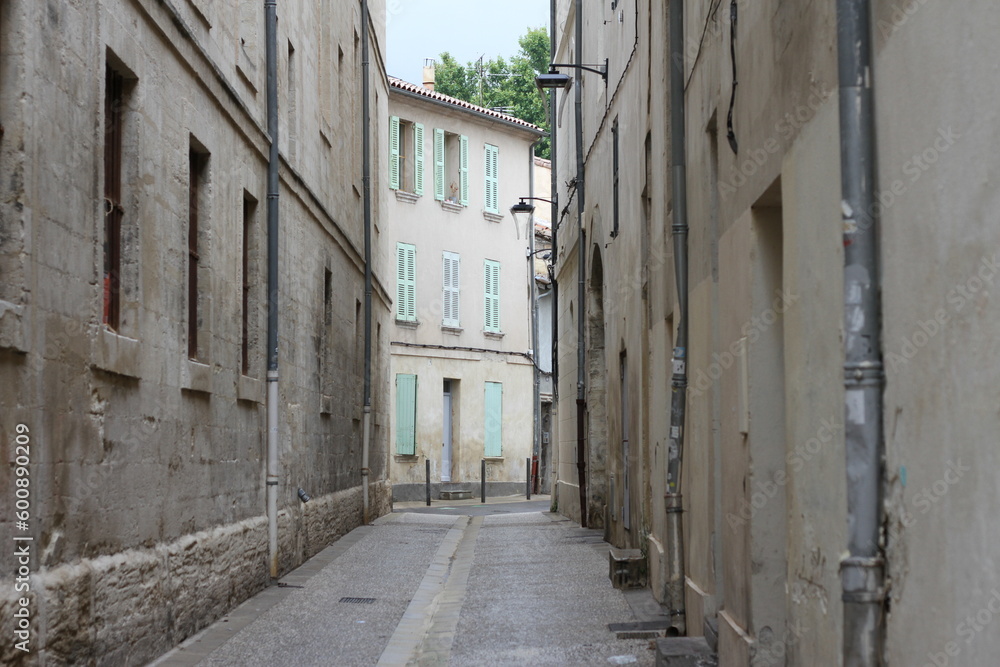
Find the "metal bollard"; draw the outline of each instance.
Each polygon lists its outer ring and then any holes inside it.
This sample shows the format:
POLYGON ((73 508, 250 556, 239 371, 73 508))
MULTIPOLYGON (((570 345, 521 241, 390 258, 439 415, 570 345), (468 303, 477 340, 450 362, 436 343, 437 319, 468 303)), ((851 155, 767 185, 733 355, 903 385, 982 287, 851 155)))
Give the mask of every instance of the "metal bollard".
POLYGON ((486 502, 486 460, 482 458, 481 465, 481 499, 483 504, 487 503, 486 502))
POLYGON ((529 456, 526 460, 526 499, 529 500, 531 499, 531 459, 529 456))
POLYGON ((430 470, 430 460, 425 458, 425 475, 426 505, 429 506, 431 505, 431 493, 430 470))

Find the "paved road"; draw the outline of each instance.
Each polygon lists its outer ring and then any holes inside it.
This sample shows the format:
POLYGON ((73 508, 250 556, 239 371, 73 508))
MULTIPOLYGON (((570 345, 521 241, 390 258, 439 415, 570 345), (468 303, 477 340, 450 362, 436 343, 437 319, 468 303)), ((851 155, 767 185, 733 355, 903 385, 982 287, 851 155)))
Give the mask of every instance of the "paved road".
POLYGON ((609 584, 607 548, 599 532, 584 529, 548 511, 548 500, 528 503, 494 502, 487 506, 471 505, 416 511, 397 511, 351 533, 281 580, 287 587, 272 586, 153 664, 159 667, 223 666, 486 665, 565 665, 654 664, 654 655, 645 639, 618 640, 607 625, 637 620, 626 597, 609 584))

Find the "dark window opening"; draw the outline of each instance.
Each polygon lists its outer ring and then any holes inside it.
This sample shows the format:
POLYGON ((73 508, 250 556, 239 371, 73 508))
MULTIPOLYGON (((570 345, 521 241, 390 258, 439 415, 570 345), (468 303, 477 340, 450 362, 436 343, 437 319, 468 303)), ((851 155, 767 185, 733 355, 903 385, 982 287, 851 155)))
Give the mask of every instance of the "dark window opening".
POLYGON ((122 157, 125 77, 110 67, 106 67, 104 162, 105 169, 104 208, 103 309, 102 322, 114 331, 120 327, 121 315, 121 254, 122 236, 121 232, 124 209, 122 205, 122 157))
POLYGON ((188 245, 188 354, 191 359, 199 359, 199 302, 200 298, 199 283, 199 270, 201 262, 199 238, 200 210, 200 192, 206 169, 208 159, 207 155, 199 152, 192 147, 189 152, 189 212, 188 245))
POLYGON ((250 375, 250 301, 251 289, 250 260, 253 230, 253 220, 256 203, 249 195, 244 195, 243 204, 242 268, 241 353, 241 369, 243 375, 250 375))

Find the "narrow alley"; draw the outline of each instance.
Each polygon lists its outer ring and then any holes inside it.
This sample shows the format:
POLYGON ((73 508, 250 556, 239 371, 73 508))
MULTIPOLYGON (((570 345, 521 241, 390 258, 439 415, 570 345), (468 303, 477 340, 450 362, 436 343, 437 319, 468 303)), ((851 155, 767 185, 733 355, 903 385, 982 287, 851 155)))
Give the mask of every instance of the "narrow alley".
POLYGON ((1000 13, 992 0, 610 0, 323 0, 0 0, 0 544, 0 667, 487 665, 654 665, 671 667, 995 667, 1000 664, 1000 153, 1000 13))
POLYGON ((404 503, 369 526, 361 526, 205 630, 152 664, 156 667, 287 665, 564 665, 653 664, 654 653, 647 638, 620 639, 608 624, 656 621, 659 610, 648 589, 624 592, 613 588, 608 577, 608 545, 597 530, 587 530, 549 510, 549 498, 527 501, 508 498, 490 499, 489 505, 454 503, 444 507, 424 508, 422 503, 404 503))

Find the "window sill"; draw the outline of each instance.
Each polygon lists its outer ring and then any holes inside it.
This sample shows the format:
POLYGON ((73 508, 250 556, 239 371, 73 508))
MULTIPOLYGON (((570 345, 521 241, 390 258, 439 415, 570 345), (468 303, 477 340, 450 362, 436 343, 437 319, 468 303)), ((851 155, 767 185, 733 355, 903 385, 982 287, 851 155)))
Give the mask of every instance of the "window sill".
POLYGON ((209 17, 208 17, 204 8, 200 6, 195 2, 190 2, 190 4, 196 17, 204 24, 207 29, 211 30, 213 26, 209 17))
POLYGON ((505 461, 505 457, 504 456, 501 456, 497 457, 483 457, 485 461, 490 462, 501 462, 505 461))
POLYGON ((414 204, 420 199, 420 195, 419 195, 401 190, 396 190, 395 194, 397 201, 405 203, 414 204))
POLYGON ((420 323, 419 321, 411 321, 396 319, 395 321, 396 325, 402 327, 406 328, 415 329, 419 327, 420 323))
POLYGON ((500 332, 496 332, 484 331, 483 333, 486 338, 497 340, 501 340, 505 337, 505 333, 500 332))
POLYGON ((121 335, 101 325, 95 344, 92 366, 98 369, 113 374, 138 379, 140 375, 140 344, 139 340, 121 335))
POLYGON ((24 306, 0 300, 0 348, 9 349, 19 353, 27 353, 26 341, 29 336, 25 335, 23 318, 24 306))
POLYGON ((240 48, 241 53, 239 55, 236 69, 238 73, 250 89, 253 95, 256 96, 258 92, 257 77, 257 71, 255 66, 247 55, 243 54, 240 48))
POLYGON ((180 383, 181 389, 196 392, 208 394, 212 394, 212 371, 211 366, 191 359, 186 359, 182 361, 180 383))
POLYGON ((327 149, 329 149, 333 147, 332 137, 334 136, 330 122, 325 118, 322 119, 320 130, 320 135, 327 149))
POLYGON ((457 336, 461 335, 464 331, 464 329, 460 327, 455 327, 443 325, 441 327, 442 332, 446 334, 457 336))
POLYGON ((237 400, 242 401, 258 403, 263 403, 263 383, 258 379, 241 374, 238 379, 237 384, 237 400))
POLYGON ((417 455, 403 455, 397 454, 393 456, 395 463, 418 463, 421 458, 417 455))
POLYGON ((495 223, 500 223, 504 220, 504 216, 502 215, 486 211, 484 211, 483 216, 487 221, 495 223))
POLYGON ((442 209, 445 211, 457 214, 465 210, 466 206, 455 202, 446 201, 442 201, 441 204, 442 209))

